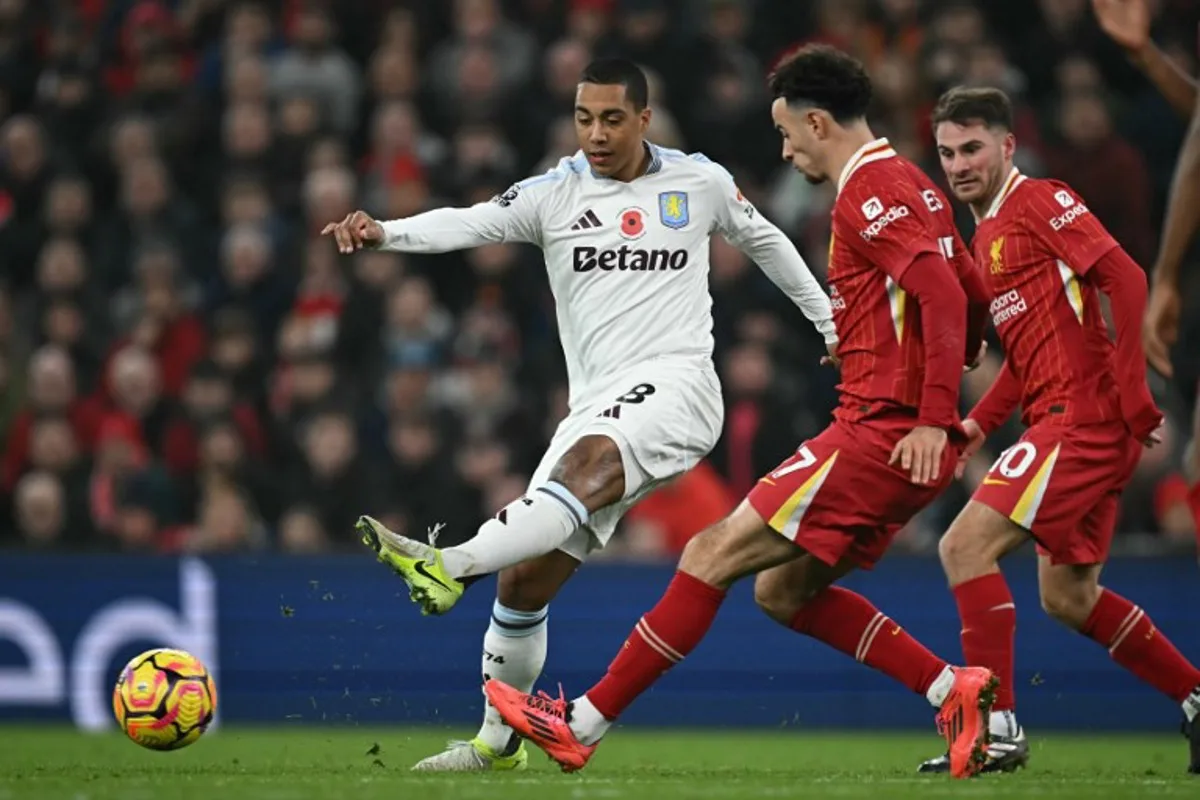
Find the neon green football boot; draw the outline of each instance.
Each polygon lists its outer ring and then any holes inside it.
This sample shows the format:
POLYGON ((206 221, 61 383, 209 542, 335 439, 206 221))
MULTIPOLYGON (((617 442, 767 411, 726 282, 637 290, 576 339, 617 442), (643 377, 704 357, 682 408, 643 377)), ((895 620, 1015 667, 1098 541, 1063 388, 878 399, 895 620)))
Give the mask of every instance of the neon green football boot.
POLYGON ((397 534, 369 516, 361 516, 355 526, 363 542, 375 552, 378 560, 392 568, 408 584, 410 598, 421 607, 423 615, 440 615, 451 609, 463 595, 464 584, 449 575, 445 569, 440 551, 432 546, 397 534))
POLYGON ((512 754, 504 755, 491 749, 477 738, 470 741, 450 741, 444 751, 424 759, 412 767, 412 771, 439 772, 517 771, 526 769, 528 757, 523 740, 512 754))

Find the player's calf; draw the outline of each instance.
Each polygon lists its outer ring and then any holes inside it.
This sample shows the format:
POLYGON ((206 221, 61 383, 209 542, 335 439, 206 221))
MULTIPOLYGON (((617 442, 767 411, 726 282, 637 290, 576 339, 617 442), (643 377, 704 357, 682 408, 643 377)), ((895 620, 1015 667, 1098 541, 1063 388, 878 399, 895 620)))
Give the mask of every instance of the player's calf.
POLYGON ((1044 555, 1039 558, 1039 582, 1045 606, 1073 624, 1087 607, 1088 613, 1077 629, 1080 633, 1107 648, 1112 659, 1136 676, 1180 704, 1184 719, 1184 730, 1191 742, 1190 772, 1200 768, 1200 734, 1196 729, 1200 711, 1200 670, 1183 656, 1164 633, 1156 627, 1144 610, 1118 594, 1098 585, 1100 565, 1055 565, 1044 555))
POLYGON ((1053 565, 1048 558, 1039 558, 1038 571, 1039 592, 1042 608, 1050 617, 1072 629, 1079 631, 1083 629, 1099 599, 1100 593, 1099 577, 1102 565, 1053 565))
POLYGON ((532 612, 545 608, 553 599, 579 567, 580 562, 563 551, 557 550, 539 557, 502 570, 497 577, 497 599, 505 607, 519 611, 532 612))
POLYGON ((834 566, 828 565, 806 552, 794 561, 759 573, 755 578, 754 589, 755 602, 766 615, 783 626, 794 629, 794 623, 814 599, 839 579, 853 570, 854 564, 847 559, 834 566))

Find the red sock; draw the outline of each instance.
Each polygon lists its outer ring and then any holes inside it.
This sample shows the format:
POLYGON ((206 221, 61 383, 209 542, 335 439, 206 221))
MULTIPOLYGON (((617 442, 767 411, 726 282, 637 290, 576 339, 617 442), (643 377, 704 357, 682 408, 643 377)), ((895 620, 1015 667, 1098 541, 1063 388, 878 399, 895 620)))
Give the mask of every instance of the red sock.
POLYGON ((1162 632, 1157 630, 1149 616, 1139 607, 1114 592, 1104 589, 1080 632, 1109 649, 1112 659, 1138 677, 1179 702, 1183 702, 1200 684, 1200 671, 1183 656, 1162 632))
POLYGON ((1016 623, 1015 604, 1002 572, 987 574, 952 587, 962 623, 961 640, 966 665, 987 667, 1000 679, 993 708, 997 711, 1012 710, 1015 706, 1014 681, 1014 638, 1016 623))
POLYGON ((1190 487, 1187 497, 1188 505, 1194 521, 1198 550, 1200 553, 1200 481, 1198 481, 1190 487))
POLYGON ((683 572, 677 572, 657 605, 640 619, 602 679, 585 694, 595 707, 609 720, 615 719, 642 693, 693 650, 708 631, 725 596, 726 592, 683 572))
POLYGON ((947 666, 946 662, 938 658, 879 610, 865 597, 842 587, 831 586, 820 593, 805 605, 792 620, 789 626, 795 631, 815 638, 898 681, 918 694, 925 694, 933 682, 947 666))

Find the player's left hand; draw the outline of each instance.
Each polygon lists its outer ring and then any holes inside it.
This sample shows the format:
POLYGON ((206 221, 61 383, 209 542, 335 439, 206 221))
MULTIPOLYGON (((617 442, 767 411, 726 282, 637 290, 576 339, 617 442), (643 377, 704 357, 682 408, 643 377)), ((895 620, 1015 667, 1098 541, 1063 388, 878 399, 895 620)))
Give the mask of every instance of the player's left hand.
POLYGON ((918 426, 896 444, 889 460, 889 466, 898 462, 903 470, 911 471, 911 479, 914 484, 923 485, 936 481, 940 478, 941 461, 949 438, 945 429, 929 426, 918 426))

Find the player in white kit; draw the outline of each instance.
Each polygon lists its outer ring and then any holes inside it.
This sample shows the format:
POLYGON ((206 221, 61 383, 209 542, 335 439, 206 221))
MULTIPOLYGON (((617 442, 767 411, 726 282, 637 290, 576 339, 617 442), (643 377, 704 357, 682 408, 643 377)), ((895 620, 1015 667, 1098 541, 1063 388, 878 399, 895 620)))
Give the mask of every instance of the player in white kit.
MULTIPOLYGON (((753 259, 822 333, 832 355, 836 342, 830 302, 789 239, 745 200, 725 169, 702 157, 652 145, 643 138, 650 119, 645 76, 632 61, 605 59, 591 63, 580 79, 574 117, 582 151, 543 175, 519 182, 491 201, 466 208, 437 209, 406 219, 379 223, 360 210, 325 228, 344 253, 366 246, 405 252, 437 253, 497 242, 532 242, 544 251, 568 373, 569 409, 523 496, 483 524, 473 539, 445 550, 397 535, 367 516, 357 524, 364 541, 409 584, 411 598, 428 614, 446 613, 473 579, 498 572, 498 595, 484 643, 483 675, 530 691, 545 662, 548 603, 589 553, 606 545, 621 516, 651 490, 690 469, 714 447, 723 425, 723 401, 712 359, 712 300, 708 290, 709 236, 718 231, 753 259)), ((422 771, 466 771, 522 768, 526 762, 525 748, 489 705, 479 734, 415 765, 422 771)))

